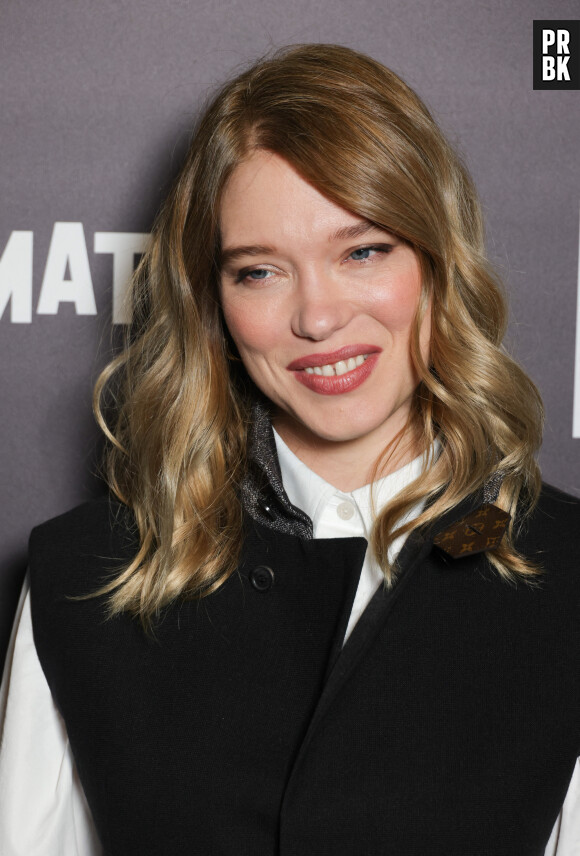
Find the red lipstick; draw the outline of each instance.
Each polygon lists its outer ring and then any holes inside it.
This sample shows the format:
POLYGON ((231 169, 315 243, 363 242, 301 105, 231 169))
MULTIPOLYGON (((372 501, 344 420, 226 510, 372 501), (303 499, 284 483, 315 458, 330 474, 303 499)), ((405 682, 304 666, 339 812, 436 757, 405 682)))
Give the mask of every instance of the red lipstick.
POLYGON ((374 345, 360 344, 346 346, 333 352, 310 354, 292 361, 286 368, 293 373, 296 380, 315 393, 326 395, 339 395, 353 390, 360 386, 370 375, 375 367, 382 349, 374 345), (365 354, 366 358, 362 364, 340 375, 325 376, 306 372, 305 369, 332 364, 357 357, 365 354))

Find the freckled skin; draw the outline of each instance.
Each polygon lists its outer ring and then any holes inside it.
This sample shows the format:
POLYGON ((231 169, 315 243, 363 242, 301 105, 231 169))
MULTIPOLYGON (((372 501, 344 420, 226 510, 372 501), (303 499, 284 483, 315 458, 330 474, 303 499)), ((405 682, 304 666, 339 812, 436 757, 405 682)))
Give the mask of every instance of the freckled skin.
MULTIPOLYGON (((225 320, 249 375, 275 406, 274 425, 290 448, 315 471, 344 491, 366 484, 370 470, 386 445, 406 422, 417 379, 410 355, 410 335, 420 293, 421 277, 418 259, 409 246, 324 197, 279 156, 259 150, 236 168, 225 189, 220 215, 222 247, 226 255, 221 277, 221 297, 225 320), (361 345, 361 354, 374 347, 373 368, 361 384, 341 394, 322 394, 305 386, 287 366, 312 354, 331 354, 344 347, 361 345), (230 260, 226 253, 234 248, 246 250, 230 260)), ((412 444, 382 472, 398 468, 419 451, 412 444)), ((431 321, 426 316, 421 332, 422 355, 427 360, 431 321)))

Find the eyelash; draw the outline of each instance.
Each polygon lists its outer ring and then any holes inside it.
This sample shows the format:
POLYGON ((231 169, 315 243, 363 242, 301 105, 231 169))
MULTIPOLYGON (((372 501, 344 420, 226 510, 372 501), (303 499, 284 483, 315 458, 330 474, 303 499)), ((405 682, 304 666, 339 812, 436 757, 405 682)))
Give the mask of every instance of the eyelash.
MULTIPOLYGON (((379 244, 377 245, 370 245, 357 248, 351 252, 347 258, 349 258, 356 252, 374 251, 380 253, 388 254, 394 249, 394 245, 390 244, 379 244)), ((364 262, 370 259, 359 259, 353 261, 359 261, 364 262)))
MULTIPOLYGON (((351 256, 356 252, 374 251, 374 252, 387 255, 394 249, 394 245, 390 244, 380 244, 376 245, 370 245, 357 248, 350 253, 345 259, 350 260, 356 263, 368 263, 371 259, 367 258, 363 259, 351 259, 351 256)), ((237 273, 235 283, 241 283, 248 278, 254 273, 261 272, 272 273, 269 269, 260 267, 242 269, 237 273)), ((256 279, 251 279, 252 282, 262 282, 270 277, 260 277, 256 279)))

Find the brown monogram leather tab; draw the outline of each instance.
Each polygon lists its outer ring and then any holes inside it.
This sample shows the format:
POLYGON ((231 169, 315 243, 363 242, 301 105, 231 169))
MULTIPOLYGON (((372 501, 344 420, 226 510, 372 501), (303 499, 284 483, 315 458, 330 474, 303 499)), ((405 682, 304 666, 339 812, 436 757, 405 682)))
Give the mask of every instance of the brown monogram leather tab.
POLYGON ((451 557, 458 558, 497 548, 501 541, 510 520, 510 516, 507 512, 492 504, 486 503, 434 537, 434 544, 451 557))

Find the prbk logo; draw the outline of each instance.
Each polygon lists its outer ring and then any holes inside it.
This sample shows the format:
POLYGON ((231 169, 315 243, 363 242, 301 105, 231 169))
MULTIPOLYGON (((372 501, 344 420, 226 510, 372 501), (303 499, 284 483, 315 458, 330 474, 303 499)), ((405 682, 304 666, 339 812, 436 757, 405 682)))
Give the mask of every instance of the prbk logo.
POLYGON ((580 90, 580 20, 557 20, 553 21, 537 20, 533 22, 533 89, 580 90))

